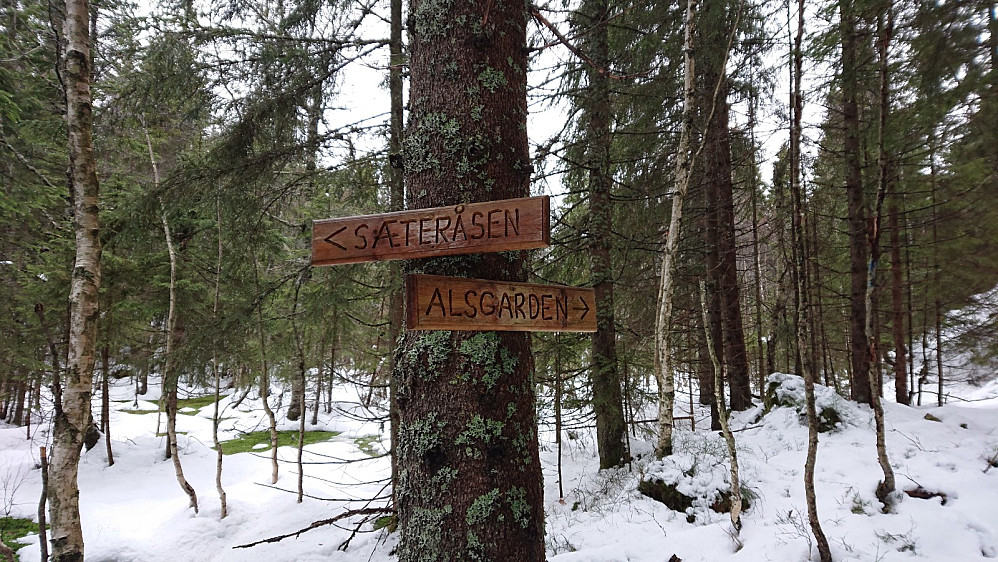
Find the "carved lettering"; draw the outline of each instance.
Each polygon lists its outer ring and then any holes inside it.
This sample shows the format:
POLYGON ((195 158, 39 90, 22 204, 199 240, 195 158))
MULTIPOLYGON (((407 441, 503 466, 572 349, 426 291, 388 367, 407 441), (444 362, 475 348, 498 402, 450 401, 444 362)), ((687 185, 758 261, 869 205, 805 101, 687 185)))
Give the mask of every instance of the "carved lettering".
MULTIPOLYGON (((370 261, 419 258, 487 252, 513 251, 546 247, 550 238, 549 198, 545 196, 496 201, 461 204, 452 207, 398 211, 382 214, 315 221, 312 239, 312 265, 332 265, 370 261)), ((526 299, 523 304, 523 316, 530 317, 532 304, 526 299)), ((522 320, 515 310, 515 301, 511 304, 513 315, 522 320)))
POLYGON ((435 243, 439 244, 442 238, 444 243, 448 242, 446 235, 446 229, 451 225, 451 218, 446 216, 444 217, 436 217, 435 222, 436 222, 435 233, 435 243))
POLYGON ((473 297, 477 295, 477 291, 473 290, 469 290, 465 292, 465 302, 470 309, 472 309, 470 313, 466 311, 465 314, 468 318, 474 318, 477 316, 478 312, 473 303, 473 297))
POLYGON ((442 317, 446 315, 446 313, 441 293, 439 288, 435 288, 432 296, 426 310, 425 315, 429 316, 432 309, 434 305, 439 306, 440 310, 440 314, 442 317))
POLYGON ((361 228, 362 229, 366 230, 370 227, 365 223, 361 223, 355 228, 354 233, 355 237, 359 238, 363 243, 363 245, 355 245, 354 248, 358 250, 366 249, 368 245, 366 236, 360 233, 361 228))
POLYGON ((518 208, 513 208, 513 218, 511 218, 510 209, 504 209, 505 221, 505 236, 510 237, 510 229, 512 228, 514 235, 519 236, 520 233, 519 226, 520 217, 518 208))
POLYGON ((481 239, 485 237, 486 231, 485 226, 477 222, 477 219, 484 217, 484 214, 476 211, 472 213, 471 224, 473 227, 477 227, 479 231, 478 235, 471 234, 471 238, 476 240, 481 239))
POLYGON ((499 227, 503 225, 499 219, 493 219, 493 215, 498 215, 502 213, 502 209, 494 209, 487 212, 488 238, 498 238, 502 236, 500 233, 501 231, 499 227), (496 225, 495 235, 493 235, 493 225, 496 225))

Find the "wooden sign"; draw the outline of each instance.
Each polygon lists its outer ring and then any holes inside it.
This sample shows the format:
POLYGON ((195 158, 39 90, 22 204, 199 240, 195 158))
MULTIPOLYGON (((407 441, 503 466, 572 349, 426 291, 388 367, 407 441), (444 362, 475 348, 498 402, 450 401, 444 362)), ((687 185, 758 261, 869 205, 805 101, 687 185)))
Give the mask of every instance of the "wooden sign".
POLYGON ((541 248, 549 246, 549 196, 541 196, 381 214, 314 221, 313 227, 311 264, 319 266, 396 259, 409 259, 462 254, 541 248))
POLYGON ((482 280, 439 276, 410 274, 406 276, 407 329, 414 330, 524 331, 551 331, 596 332, 595 289, 482 280))

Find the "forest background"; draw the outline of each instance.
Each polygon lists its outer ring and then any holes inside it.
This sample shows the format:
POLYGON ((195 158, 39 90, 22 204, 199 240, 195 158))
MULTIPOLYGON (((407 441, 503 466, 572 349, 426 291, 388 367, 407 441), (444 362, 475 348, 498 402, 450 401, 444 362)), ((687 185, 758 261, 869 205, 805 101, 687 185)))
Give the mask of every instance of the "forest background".
MULTIPOLYGON (((744 410, 763 394, 766 374, 793 371, 873 408, 885 387, 899 404, 945 403, 947 357, 971 358, 964 382, 981 383, 993 370, 998 322, 983 314, 946 351, 940 343, 952 310, 969 311, 998 280, 998 155, 995 136, 998 123, 998 22, 993 1, 917 2, 842 0, 807 7, 779 2, 615 3, 588 1, 530 7, 531 108, 556 107, 531 144, 532 191, 555 195, 551 248, 533 253, 526 264, 530 280, 596 288, 600 330, 594 335, 536 333, 531 339, 540 410, 574 411, 579 424, 595 423, 601 467, 620 466, 630 458, 626 428, 636 427, 657 438, 656 455, 670 455, 671 418, 648 412, 672 412, 668 386, 677 383, 711 411, 709 426, 720 430, 727 409, 744 410)), ((316 414, 344 378, 366 388, 365 401, 387 403, 399 326, 400 269, 387 263, 312 269, 308 264, 310 220, 399 209, 406 205, 401 173, 419 147, 404 126, 403 90, 409 54, 400 29, 420 24, 399 5, 276 1, 161 5, 149 14, 126 2, 99 2, 87 7, 95 169, 99 183, 99 290, 92 351, 106 409, 109 380, 133 378, 141 395, 151 372, 163 375, 165 417, 176 420, 177 387, 212 389, 220 381, 242 391, 286 383, 292 400, 288 420, 316 414), (385 107, 348 101, 368 97, 351 77, 358 67, 386 81, 385 107)), ((66 187, 69 81, 67 11, 52 3, 5 2, 0 52, 0 175, 3 180, 0 250, 3 418, 16 425, 49 423, 73 380, 71 286, 79 268, 80 201, 66 187)), ((109 415, 95 417, 110 448, 109 415)))

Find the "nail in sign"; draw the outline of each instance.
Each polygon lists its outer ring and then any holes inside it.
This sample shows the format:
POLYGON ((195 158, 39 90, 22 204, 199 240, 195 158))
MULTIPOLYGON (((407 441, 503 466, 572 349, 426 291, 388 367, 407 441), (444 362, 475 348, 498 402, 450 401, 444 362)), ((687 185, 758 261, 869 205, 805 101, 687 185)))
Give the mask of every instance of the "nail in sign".
POLYGON ((411 330, 528 331, 545 331, 596 332, 595 289, 484 280, 411 274, 406 276, 406 327, 411 330))
POLYGON ((541 248, 549 246, 549 196, 541 196, 380 214, 315 221, 313 225, 311 264, 319 266, 397 259, 409 259, 462 254, 541 248))

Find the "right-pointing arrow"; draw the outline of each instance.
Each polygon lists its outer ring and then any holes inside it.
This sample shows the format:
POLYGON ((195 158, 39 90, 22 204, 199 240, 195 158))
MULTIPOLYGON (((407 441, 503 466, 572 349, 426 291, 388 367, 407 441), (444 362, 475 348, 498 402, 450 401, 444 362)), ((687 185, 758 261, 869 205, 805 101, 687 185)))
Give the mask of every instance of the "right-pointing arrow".
POLYGON ((573 307, 573 310, 582 310, 583 312, 579 320, 584 320, 590 310, 589 306, 581 295, 578 296, 584 307, 573 307))

